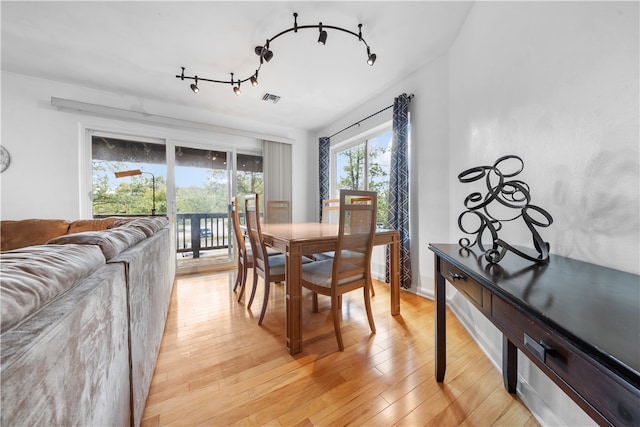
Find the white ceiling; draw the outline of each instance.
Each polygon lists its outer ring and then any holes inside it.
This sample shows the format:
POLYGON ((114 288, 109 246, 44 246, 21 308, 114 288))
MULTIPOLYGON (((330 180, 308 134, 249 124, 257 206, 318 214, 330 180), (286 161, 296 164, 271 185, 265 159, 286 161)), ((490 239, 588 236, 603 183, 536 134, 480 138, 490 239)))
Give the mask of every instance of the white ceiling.
POLYGON ((472 2, 398 1, 315 1, 230 2, 216 1, 175 1, 61 2, 1 1, 2 69, 9 71, 182 105, 289 127, 310 130, 327 125, 343 114, 438 56, 451 46, 472 6, 472 2), (280 32, 293 27, 293 12, 298 12, 298 25, 332 25, 358 32, 357 24, 362 23, 363 37, 377 56, 374 67, 366 65, 366 47, 354 36, 330 29, 325 47, 317 43, 318 29, 307 29, 282 35, 272 43, 273 59, 261 67, 258 87, 242 85, 242 96, 236 98, 230 85, 200 82, 200 93, 194 94, 188 86, 194 81, 177 79, 181 66, 186 67, 185 75, 229 81, 231 71, 236 79, 249 77, 260 63, 253 49, 280 32), (276 105, 260 100, 266 92, 283 97, 276 105))

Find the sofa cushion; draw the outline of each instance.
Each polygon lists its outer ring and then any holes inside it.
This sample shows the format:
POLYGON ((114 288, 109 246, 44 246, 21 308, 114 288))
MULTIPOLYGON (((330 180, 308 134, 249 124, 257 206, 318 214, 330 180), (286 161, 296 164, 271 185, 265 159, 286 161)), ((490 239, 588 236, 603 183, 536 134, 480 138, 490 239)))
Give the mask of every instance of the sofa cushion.
POLYGON ((124 218, 120 217, 107 217, 109 218, 94 219, 90 219, 76 220, 70 223, 69 227, 68 234, 83 232, 88 231, 96 231, 105 230, 113 227, 113 225, 117 223, 121 223, 124 218))
POLYGON ((98 247, 79 245, 39 245, 0 253, 0 304, 1 332, 8 330, 37 311, 59 295, 66 291, 101 267, 105 264, 105 258, 98 247))
POLYGON ((127 228, 122 227, 100 231, 88 231, 79 233, 69 234, 52 239, 46 243, 59 245, 64 244, 95 245, 99 247, 107 261, 109 261, 123 251, 146 238, 144 232, 132 227, 127 228))
POLYGON ((161 228, 168 223, 168 219, 164 217, 139 217, 120 226, 123 227, 133 227, 143 231, 148 238, 161 228))
POLYGON ((0 251, 5 251, 28 246, 45 244, 49 240, 55 237, 66 234, 68 231, 70 223, 66 220, 54 219, 27 219, 23 220, 6 220, 0 221, 0 251))

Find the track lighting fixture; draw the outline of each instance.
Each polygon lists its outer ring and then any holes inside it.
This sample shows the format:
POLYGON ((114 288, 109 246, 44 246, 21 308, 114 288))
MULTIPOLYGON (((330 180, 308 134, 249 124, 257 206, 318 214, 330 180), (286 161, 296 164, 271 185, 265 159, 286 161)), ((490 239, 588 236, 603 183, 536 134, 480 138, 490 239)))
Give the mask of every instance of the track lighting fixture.
POLYGON ((324 45, 326 44, 327 36, 327 32, 324 30, 323 29, 322 22, 320 22, 319 25, 319 34, 318 43, 322 45, 324 45))
POLYGON ((195 82, 190 85, 191 90, 195 93, 198 93, 199 91, 199 89, 197 85, 198 81, 198 77, 196 75, 195 77, 195 82))
POLYGON ((256 46, 254 49, 255 54, 259 57, 259 65, 254 74, 244 79, 239 79, 234 81, 232 72, 230 81, 202 78, 195 76, 184 76, 185 67, 181 67, 182 71, 180 75, 175 75, 182 80, 189 79, 196 81, 190 86, 195 94, 199 91, 198 85, 198 80, 216 83, 231 84, 236 95, 240 96, 241 92, 240 85, 249 80, 252 86, 258 86, 258 73, 264 62, 268 62, 272 59, 274 55, 270 48, 270 43, 279 37, 290 32, 297 33, 299 29, 313 29, 317 28, 319 32, 318 43, 325 46, 327 39, 327 33, 326 29, 337 30, 354 36, 365 45, 367 54, 367 64, 373 66, 377 58, 375 53, 371 53, 371 49, 362 36, 362 24, 358 24, 358 34, 352 31, 344 28, 330 25, 325 25, 321 22, 317 25, 305 25, 299 26, 297 22, 298 13, 294 13, 294 26, 281 32, 266 40, 265 44, 261 46, 256 46))
POLYGON ((371 48, 367 47, 367 53, 368 57, 367 61, 368 65, 373 66, 377 58, 375 53, 373 54, 370 53, 370 49, 371 48))
POLYGON ((234 81, 233 77, 233 73, 231 73, 231 82, 230 82, 233 88, 233 92, 234 92, 236 96, 240 96, 242 92, 241 93, 240 85, 241 81, 239 79, 237 82, 237 86, 233 86, 235 82, 234 81))

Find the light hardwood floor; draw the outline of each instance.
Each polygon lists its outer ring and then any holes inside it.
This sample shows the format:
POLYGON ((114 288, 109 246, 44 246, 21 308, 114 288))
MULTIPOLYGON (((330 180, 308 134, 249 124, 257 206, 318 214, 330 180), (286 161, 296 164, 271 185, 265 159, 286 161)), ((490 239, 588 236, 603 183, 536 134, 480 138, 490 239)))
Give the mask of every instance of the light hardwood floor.
POLYGON ((304 426, 355 425, 374 426, 464 425, 481 426, 529 426, 539 424, 519 400, 504 390, 500 373, 489 361, 453 315, 447 312, 447 373, 444 384, 434 380, 434 303, 404 291, 401 296, 401 316, 389 315, 389 294, 387 285, 374 281, 376 296, 371 299, 377 332, 371 335, 364 309, 362 292, 354 291, 344 297, 342 326, 345 351, 339 353, 334 335, 328 300, 320 297, 320 313, 311 313, 311 295, 305 292, 303 303, 303 352, 292 356, 286 351, 284 333, 284 285, 273 285, 269 304, 263 326, 257 324, 262 298, 262 281, 251 311, 236 301, 236 295, 232 290, 236 272, 178 277, 172 296, 167 323, 143 419, 143 426, 179 425, 218 426, 241 425, 304 426))

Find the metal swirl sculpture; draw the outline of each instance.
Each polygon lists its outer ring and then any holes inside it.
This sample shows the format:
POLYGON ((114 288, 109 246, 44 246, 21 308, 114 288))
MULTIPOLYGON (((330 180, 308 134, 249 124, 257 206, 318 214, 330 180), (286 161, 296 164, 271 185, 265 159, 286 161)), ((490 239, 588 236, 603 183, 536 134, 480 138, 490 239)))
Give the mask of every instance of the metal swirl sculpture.
POLYGON ((516 179, 511 179, 519 174, 524 168, 524 163, 520 157, 513 155, 508 155, 500 158, 491 166, 481 166, 468 169, 458 175, 458 180, 462 183, 470 183, 485 178, 488 193, 484 196, 479 192, 473 192, 466 197, 464 203, 467 210, 461 213, 458 220, 459 227, 464 233, 475 236, 473 241, 466 237, 460 238, 459 243, 461 247, 468 249, 477 244, 487 261, 492 264, 498 263, 509 251, 528 260, 543 263, 549 260, 549 243, 544 241, 535 227, 547 227, 552 224, 553 220, 550 214, 543 209, 530 203, 531 199, 529 186, 523 181, 516 179), (499 238, 498 233, 501 229, 503 222, 518 220, 522 219, 531 232, 534 246, 537 251, 537 257, 518 249, 499 238), (509 218, 497 219, 489 210, 489 206, 492 202, 496 202, 506 207, 518 210, 518 214, 509 218), (501 171, 500 166, 513 161, 519 162, 519 166, 513 172, 507 173, 501 171), (470 222, 468 216, 477 218, 479 224, 476 229, 469 230, 463 224, 470 222), (483 236, 485 232, 491 233, 491 248, 485 247, 483 236))

